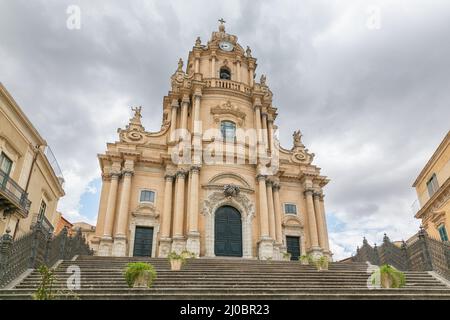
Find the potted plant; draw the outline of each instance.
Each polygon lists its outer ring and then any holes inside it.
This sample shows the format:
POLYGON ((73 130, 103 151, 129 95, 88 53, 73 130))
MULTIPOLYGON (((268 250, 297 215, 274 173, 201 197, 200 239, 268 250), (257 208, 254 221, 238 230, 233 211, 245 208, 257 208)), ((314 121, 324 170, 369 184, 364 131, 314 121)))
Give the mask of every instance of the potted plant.
POLYGON ((314 263, 318 271, 328 270, 328 268, 329 262, 327 257, 325 256, 321 256, 321 257, 314 259, 314 263))
POLYGON ((134 263, 129 263, 125 271, 125 278, 127 283, 129 287, 138 288, 150 288, 153 282, 157 275, 157 274, 153 266, 150 264, 142 262, 138 262, 134 263))
POLYGON ((196 257, 195 253, 191 252, 187 250, 185 250, 181 252, 181 256, 185 259, 191 259, 196 257))
POLYGON ((379 280, 382 288, 400 288, 405 286, 406 280, 404 273, 398 270, 392 266, 386 264, 381 266, 372 276, 372 284, 376 285, 377 277, 379 280), (379 277, 373 275, 376 273, 379 273, 379 277))
POLYGON ((300 255, 299 261, 300 261, 302 265, 309 265, 311 261, 311 256, 309 255, 302 255, 301 257, 300 255))
POLYGON ((291 255, 292 257, 291 253, 287 252, 283 252, 282 254, 283 260, 288 261, 292 260, 291 259, 291 255))
POLYGON ((175 252, 171 252, 168 256, 169 262, 170 260, 171 270, 173 271, 177 271, 181 270, 182 265, 184 264, 186 259, 183 255, 184 254, 178 254, 175 252))

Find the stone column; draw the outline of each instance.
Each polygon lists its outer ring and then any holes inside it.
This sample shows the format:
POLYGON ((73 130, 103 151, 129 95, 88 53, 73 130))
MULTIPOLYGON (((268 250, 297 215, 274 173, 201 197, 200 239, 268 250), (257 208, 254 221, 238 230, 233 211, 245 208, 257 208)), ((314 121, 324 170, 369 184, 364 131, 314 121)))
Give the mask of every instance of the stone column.
POLYGON ((322 222, 323 226, 322 225, 323 235, 323 240, 324 246, 321 248, 323 249, 325 254, 331 259, 331 253, 329 247, 329 242, 327 225, 326 218, 326 213, 324 203, 324 196, 322 192, 320 195, 320 209, 322 218, 322 222))
POLYGON ((273 123, 273 119, 270 117, 268 120, 268 149, 272 152, 274 147, 273 143, 274 139, 273 134, 274 136, 273 123))
POLYGON ((113 250, 113 256, 126 256, 126 245, 127 241, 126 236, 126 231, 128 222, 129 212, 129 208, 131 188, 131 183, 133 172, 132 170, 127 170, 123 172, 123 183, 122 188, 120 205, 118 213, 118 219, 117 228, 114 239, 113 250))
POLYGON ((268 117, 266 112, 262 113, 262 130, 263 128, 262 137, 262 141, 264 146, 264 150, 267 150, 268 148, 268 125, 267 121, 268 117))
POLYGON ((102 174, 102 186, 100 199, 99 210, 97 219, 96 230, 96 236, 101 238, 103 236, 104 226, 106 214, 106 208, 108 200, 109 191, 111 179, 109 174, 102 174))
POLYGON ((273 186, 273 182, 267 179, 266 184, 267 195, 268 213, 269 231, 269 235, 272 240, 273 246, 273 259, 278 260, 279 258, 279 247, 275 246, 276 232, 276 224, 275 220, 274 203, 273 192, 272 188, 273 186))
POLYGON ((259 258, 262 259, 273 258, 273 241, 270 237, 269 230, 267 195, 266 186, 266 175, 258 175, 257 177, 259 188, 259 211, 260 229, 259 252, 259 258))
POLYGON ((325 241, 324 237, 323 222, 323 218, 320 205, 320 193, 314 191, 313 196, 314 208, 317 226, 318 239, 320 248, 324 250, 325 241))
POLYGON ((254 70, 253 68, 249 68, 249 83, 250 87, 253 87, 254 83, 254 70))
POLYGON ((194 67, 195 73, 200 73, 200 59, 199 55, 197 56, 196 54, 195 61, 195 65, 194 67))
POLYGON ((175 252, 181 253, 185 248, 184 225, 184 207, 185 199, 184 195, 185 191, 185 183, 186 173, 183 171, 178 171, 176 175, 175 198, 173 229, 173 236, 172 251, 177 251, 175 252))
POLYGON ((184 95, 183 97, 181 111, 181 126, 180 124, 181 129, 187 129, 188 127, 188 109, 190 102, 189 96, 188 95, 184 95))
POLYGON ((211 58, 211 78, 216 78, 216 71, 215 73, 216 67, 216 59, 215 52, 213 52, 211 58))
POLYGON ((200 166, 193 166, 191 169, 191 181, 190 198, 190 202, 188 214, 189 220, 189 230, 187 244, 187 250, 193 253, 198 257, 200 253, 200 234, 198 230, 199 203, 199 182, 200 166))
POLYGON ((237 82, 241 82, 241 57, 238 57, 237 62, 236 60, 237 72, 237 82))
POLYGON ((170 133, 169 141, 174 141, 175 139, 175 130, 177 129, 176 127, 177 115, 177 111, 179 107, 179 103, 178 100, 174 99, 172 102, 171 106, 172 106, 171 118, 170 133))
POLYGON ((255 124, 257 132, 257 137, 258 143, 259 145, 262 141, 261 124, 261 105, 259 100, 260 99, 256 100, 254 104, 255 114, 255 124))
POLYGON ((270 238, 274 240, 276 239, 276 232, 274 208, 273 192, 272 191, 273 182, 267 179, 266 184, 267 201, 268 207, 267 205, 268 211, 269 232, 269 234, 270 238))
POLYGON ((166 175, 165 178, 164 203, 163 204, 163 214, 161 224, 161 233, 159 249, 159 257, 166 258, 170 252, 171 248, 171 242, 170 233, 172 217, 172 206, 173 184, 174 176, 170 175, 166 175))
POLYGON ((305 193, 307 211, 308 221, 308 227, 310 238, 310 242, 311 248, 308 250, 314 255, 321 255, 319 244, 316 219, 314 207, 313 197, 314 189, 306 189, 304 195, 305 193))
POLYGON ((110 256, 112 252, 112 235, 115 217, 115 213, 117 196, 118 186, 118 181, 121 174, 117 172, 113 172, 111 175, 111 183, 108 198, 105 220, 103 235, 99 247, 99 256, 110 256))
MULTIPOLYGON (((202 129, 199 122, 200 120, 200 115, 201 99, 202 95, 201 90, 196 90, 194 94, 194 98, 193 114, 192 118, 193 120, 192 125, 193 141, 194 147, 200 147, 201 149, 201 133, 202 135, 201 129, 202 129), (197 126, 196 128, 196 124, 197 122, 197 126)), ((196 163, 195 160, 194 163, 196 163)))
MULTIPOLYGON (((273 186, 274 207, 275 217, 275 225, 276 237, 275 241, 278 246, 282 247, 283 243, 282 234, 282 211, 280 197, 279 191, 280 189, 280 185, 276 183, 273 186)), ((279 250, 282 251, 282 249, 279 250)))

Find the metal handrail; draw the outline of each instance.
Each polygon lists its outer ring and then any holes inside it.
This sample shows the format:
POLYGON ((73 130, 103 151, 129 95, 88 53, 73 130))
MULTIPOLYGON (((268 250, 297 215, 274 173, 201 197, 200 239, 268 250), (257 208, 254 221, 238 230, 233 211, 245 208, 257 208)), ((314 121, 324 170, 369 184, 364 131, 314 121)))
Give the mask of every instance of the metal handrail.
POLYGON ((4 192, 10 197, 28 214, 30 208, 31 202, 28 198, 28 194, 7 174, 0 169, 0 189, 4 192))

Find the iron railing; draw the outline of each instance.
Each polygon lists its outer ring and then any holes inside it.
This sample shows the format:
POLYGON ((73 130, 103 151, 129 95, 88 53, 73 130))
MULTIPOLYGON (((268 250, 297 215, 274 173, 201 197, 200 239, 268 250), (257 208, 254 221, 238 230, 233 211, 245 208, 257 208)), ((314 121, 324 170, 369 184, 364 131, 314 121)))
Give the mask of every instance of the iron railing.
POLYGON ((49 146, 46 146, 44 152, 45 155, 49 163, 53 170, 61 185, 62 186, 64 186, 64 182, 65 182, 63 174, 58 162, 52 150, 49 146))
POLYGON ((56 236, 44 229, 41 221, 34 225, 31 231, 15 241, 13 240, 9 230, 0 239, 0 289, 15 279, 28 269, 35 269, 42 265, 50 267, 54 265, 58 260, 67 259, 71 259, 77 255, 92 255, 93 251, 89 247, 84 236, 79 230, 74 237, 68 236, 68 232, 65 227, 61 233, 56 236))
POLYGON ((383 244, 378 248, 376 245, 373 247, 369 245, 365 238, 360 249, 358 246, 356 255, 352 257, 352 261, 361 262, 369 262, 376 265, 390 264, 400 270, 407 271, 434 271, 440 274, 444 277, 450 280, 450 243, 439 241, 430 237, 422 227, 419 232, 412 237, 411 241, 403 242, 401 247, 396 246, 385 234, 383 244))
POLYGON ((1 170, 0 171, 0 192, 4 194, 4 196, 12 202, 14 209, 21 211, 25 217, 27 216, 30 208, 31 202, 28 198, 28 195, 11 177, 1 170))

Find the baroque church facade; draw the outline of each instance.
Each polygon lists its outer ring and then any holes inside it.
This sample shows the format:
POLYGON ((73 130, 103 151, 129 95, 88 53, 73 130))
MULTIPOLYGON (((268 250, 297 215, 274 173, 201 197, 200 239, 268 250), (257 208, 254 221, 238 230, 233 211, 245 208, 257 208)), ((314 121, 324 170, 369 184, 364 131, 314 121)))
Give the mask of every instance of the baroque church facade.
POLYGON ((325 215, 323 188, 329 181, 313 163, 314 155, 303 145, 300 131, 294 132, 292 149, 284 149, 278 144, 276 124, 277 110, 272 103, 272 93, 266 82, 266 77, 262 75, 259 83, 254 80, 257 65, 249 47, 245 49, 239 45, 237 36, 227 34, 222 20, 218 31, 213 32, 210 40, 204 45, 198 37, 189 55, 185 68, 181 58, 171 80, 171 90, 164 98, 162 126, 159 132, 147 132, 141 122, 142 108, 133 108, 134 115, 126 127, 118 130, 119 141, 107 144, 106 152, 98 156, 102 172, 102 185, 96 233, 91 243, 98 256, 139 256, 166 257, 171 251, 180 252, 187 250, 200 257, 236 257, 280 260, 289 252, 294 260, 301 254, 324 255, 331 257, 325 215))

